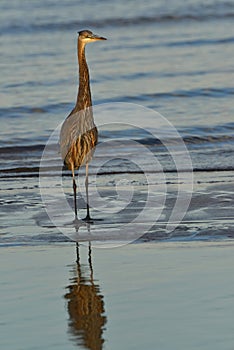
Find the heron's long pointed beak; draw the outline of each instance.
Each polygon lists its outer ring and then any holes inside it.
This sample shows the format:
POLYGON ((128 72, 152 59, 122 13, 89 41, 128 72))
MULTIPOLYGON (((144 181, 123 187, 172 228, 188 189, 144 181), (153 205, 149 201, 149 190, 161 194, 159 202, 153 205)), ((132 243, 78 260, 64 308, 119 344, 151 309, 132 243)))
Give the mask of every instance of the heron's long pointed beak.
POLYGON ((98 35, 93 34, 91 38, 95 40, 108 40, 104 37, 102 37, 98 35))

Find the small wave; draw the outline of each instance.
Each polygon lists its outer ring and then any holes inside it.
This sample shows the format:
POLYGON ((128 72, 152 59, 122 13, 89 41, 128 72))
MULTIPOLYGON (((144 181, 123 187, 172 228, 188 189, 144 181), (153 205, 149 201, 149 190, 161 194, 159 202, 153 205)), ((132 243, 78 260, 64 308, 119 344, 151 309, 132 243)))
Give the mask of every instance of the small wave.
MULTIPOLYGON (((56 85, 63 85, 69 81, 66 79, 60 79, 58 80, 48 81, 44 80, 43 82, 35 80, 24 80, 20 82, 16 83, 8 83, 4 84, 4 88, 8 89, 9 88, 23 88, 27 87, 31 88, 41 86, 46 87, 44 86, 48 87, 56 85)), ((41 52, 40 55, 44 55, 46 53, 41 52)), ((35 56, 37 57, 38 55, 36 52, 35 56)), ((51 53, 50 54, 51 56, 51 53)))
POLYGON ((183 97, 184 98, 205 97, 218 98, 222 98, 234 94, 234 88, 230 87, 224 87, 222 88, 202 88, 187 90, 177 90, 169 92, 162 92, 150 94, 143 94, 143 95, 139 97, 144 100, 148 100, 154 98, 179 98, 183 97))
MULTIPOLYGON (((39 167, 29 168, 31 167, 23 167, 21 168, 15 168, 5 169, 2 171, 0 171, 0 179, 19 178, 39 178, 39 167)), ((107 169, 104 171, 99 171, 97 175, 100 176, 109 176, 125 174, 130 174, 135 175, 144 174, 144 171, 140 170, 126 170, 125 168, 121 169, 119 165, 118 168, 120 170, 107 169)), ((217 172, 233 172, 234 167, 230 165, 231 166, 221 167, 214 166, 205 168, 203 167, 193 167, 192 171, 196 173, 202 172, 206 173, 217 172)), ((45 171, 43 176, 47 178, 52 177, 61 176, 61 175, 56 166, 56 168, 51 167, 50 169, 45 171)), ((177 173, 177 169, 165 169, 162 171, 166 174, 177 173)), ((180 173, 190 173, 192 169, 183 168, 185 169, 180 169, 180 173)), ((157 174, 161 174, 161 171, 153 170, 147 170, 147 173, 157 174)), ((63 173, 63 177, 71 177, 71 173, 67 171, 63 173)), ((90 171, 89 176, 95 175, 90 171)), ((174 182, 169 182, 172 184, 174 182)), ((217 181, 212 181, 215 182, 217 181)))
MULTIPOLYGON (((155 100, 159 101, 163 99, 169 99, 192 98, 216 98, 214 99, 221 98, 226 98, 230 96, 234 95, 234 88, 230 87, 216 88, 212 88, 206 87, 208 88, 199 88, 187 90, 177 90, 166 92, 158 92, 146 94, 143 93, 136 96, 127 95, 123 96, 119 96, 110 100, 104 99, 97 101, 100 103, 125 102, 128 103, 136 103, 151 102, 155 100)), ((183 73, 180 74, 183 76, 183 73)))
POLYGON ((2 156, 5 154, 10 154, 25 153, 42 152, 45 146, 46 145, 41 144, 37 144, 35 145, 11 147, 0 147, 0 155, 2 156))
POLYGON ((234 127, 234 123, 227 123, 227 124, 212 126, 214 127, 207 127, 183 128, 183 130, 179 130, 180 133, 183 134, 183 141, 186 143, 196 144, 205 143, 233 143, 234 141, 234 133, 233 135, 234 127))
MULTIPOLYGON (((232 159, 234 139, 233 135, 229 134, 218 135, 211 132, 203 135, 199 135, 194 133, 193 135, 188 132, 181 137, 195 159, 193 171, 197 172, 204 171, 230 171, 234 169, 232 159), (217 145, 221 151, 217 151, 217 145), (206 159, 210 159, 209 163, 206 159), (214 153, 216 157, 214 160, 214 153)), ((3 161, 0 172, 0 178, 31 177, 39 177, 39 170, 46 176, 61 176, 62 161, 58 155, 58 160, 54 160, 45 168, 40 168, 41 155, 44 147, 43 145, 37 145, 35 146, 9 148, 11 147, 0 148, 0 153, 3 161), (27 154, 30 154, 30 159, 27 158, 27 154), (21 154, 22 160, 18 159, 21 154)), ((170 157, 167 150, 161 141, 152 137, 146 137, 144 138, 136 138, 135 142, 139 143, 150 149, 151 152, 157 156, 158 161, 163 163, 164 173, 177 172, 173 165, 170 161, 170 157)), ((117 160, 118 156, 118 149, 116 149, 114 158, 116 161, 114 164, 111 163, 102 170, 98 172, 98 176, 106 175, 121 174, 128 173, 140 175, 141 171, 129 167, 122 161, 123 155, 117 160)), ((97 157, 105 158, 109 159, 109 154, 107 148, 106 153, 96 154, 97 157)), ((166 143, 172 146, 177 144, 177 140, 167 138, 166 143)), ((63 171, 63 176, 71 176, 70 171, 63 171)), ((131 150, 126 149, 126 153, 131 155, 131 150)), ((183 171, 186 171, 186 163, 183 171)), ((128 138, 133 139, 131 134, 128 138)), ((103 139, 100 134, 100 141, 103 139)), ((202 133, 202 130, 196 132, 202 133)), ((139 154, 139 160, 142 158, 139 154)), ((153 168, 150 171, 155 172, 153 168)), ((117 133, 113 136, 117 137, 117 133)), ((126 139, 126 134, 123 138, 126 139)))
POLYGON ((213 20, 232 19, 234 18, 234 12, 230 11, 218 12, 214 8, 213 10, 199 11, 192 13, 157 14, 155 15, 141 16, 122 18, 123 17, 106 18, 91 20, 86 19, 85 21, 75 21, 63 22, 33 23, 26 24, 23 22, 11 24, 1 28, 1 33, 15 33, 19 34, 31 32, 58 31, 69 31, 73 30, 76 31, 80 28, 84 28, 88 27, 92 28, 119 27, 138 26, 161 23, 179 22, 186 21, 195 21, 200 22, 213 20))
MULTIPOLYGON (((234 123, 227 123, 214 126, 184 127, 178 130, 184 142, 190 151, 200 154, 201 159, 210 159, 210 152, 216 150, 215 153, 219 159, 215 166, 212 161, 206 162, 200 167, 198 162, 195 170, 199 171, 203 168, 207 171, 228 170, 233 169, 232 154, 231 154, 234 143, 234 123), (218 154, 217 146, 221 153, 218 154)), ((13 145, 9 145, 3 144, 0 148, 0 155, 2 160, 0 174, 0 178, 15 177, 33 177, 38 176, 41 157, 46 143, 47 139, 36 138, 27 141, 23 140, 13 145)), ((104 142, 109 139, 116 139, 123 140, 122 144, 127 153, 131 154, 132 149, 128 149, 128 144, 124 145, 124 140, 132 140, 149 148, 152 152, 156 154, 160 161, 168 153, 163 144, 165 143, 173 145, 177 145, 177 140, 164 132, 162 134, 163 140, 157 139, 153 136, 154 131, 150 132, 140 128, 135 130, 130 128, 122 130, 118 129, 105 129, 99 128, 99 142, 104 142)), ((118 163, 119 170, 117 166, 108 168, 108 173, 112 173, 116 171, 122 173, 129 171, 125 166, 118 163)), ((56 156, 59 162, 61 161, 59 154, 59 150, 58 145, 51 144, 51 152, 56 152, 56 156)), ((54 162, 50 164, 51 168, 46 170, 52 174, 58 172, 54 162)), ((97 156, 105 157, 109 154, 107 148, 104 153, 97 156)), ((32 108, 26 108, 28 113, 32 108)), ((118 154, 118 149, 116 149, 116 158, 118 154)), ((165 172, 170 169, 167 166, 165 172)), ((25 113, 25 108, 22 109, 25 113)))
POLYGON ((69 103, 60 103, 56 104, 50 104, 42 106, 18 106, 6 108, 0 108, 0 119, 1 117, 5 118, 6 117, 17 118, 21 116, 36 114, 50 113, 53 112, 53 113, 64 112, 65 109, 70 110, 71 108, 71 104, 69 103))
MULTIPOLYGON (((122 75, 118 73, 118 78, 120 78, 126 80, 132 80, 130 81, 136 80, 152 78, 164 78, 185 77, 189 77, 210 75, 225 74, 233 74, 234 72, 234 68, 233 70, 229 68, 228 69, 224 69, 220 68, 200 70, 189 71, 178 71, 162 72, 158 71, 142 72, 137 72, 126 74, 122 74, 122 75)), ((107 76, 107 74, 104 78, 105 81, 112 80, 113 80, 113 76, 107 76)))
MULTIPOLYGON (((221 124, 211 127, 206 126, 202 127, 197 126, 195 127, 184 127, 178 130, 184 142, 196 143, 198 144, 206 142, 221 142, 219 143, 228 142, 234 142, 234 137, 233 133, 234 127, 234 123, 229 123, 221 124)), ((99 131, 99 142, 107 141, 105 139, 121 139, 130 140, 134 139, 136 142, 140 142, 146 145, 160 145, 163 143, 154 137, 150 132, 140 128, 138 129, 131 129, 118 130, 120 129, 109 130, 101 128, 99 131)), ((44 149, 47 138, 44 139, 45 143, 37 143, 37 139, 28 140, 31 144, 23 145, 25 144, 15 144, 12 146, 7 146, 3 145, 0 149, 0 154, 2 158, 5 155, 9 155, 41 153, 44 149)), ((58 146, 51 144, 50 148, 53 151, 59 152, 58 146)), ((165 140, 170 141, 170 136, 162 134, 165 140)), ((175 96, 173 93, 171 96, 175 96)))
MULTIPOLYGON (((234 95, 234 87, 211 88, 207 87, 208 88, 200 88, 188 90, 177 90, 166 92, 159 92, 148 94, 143 94, 135 96, 119 96, 115 98, 107 99, 100 99, 96 101, 96 104, 108 103, 119 102, 123 102, 132 103, 143 101, 149 101, 153 99, 158 99, 185 98, 207 97, 212 98, 223 98, 234 95)), ((66 110, 68 114, 73 106, 71 103, 62 102, 57 104, 51 104, 40 106, 20 106, 5 108, 0 108, 0 118, 16 118, 23 117, 26 115, 38 114, 51 113, 62 113, 66 116, 66 110)), ((198 72, 198 74, 203 74, 202 72, 198 72)), ((181 75, 186 74, 182 72, 181 75)))
POLYGON ((172 42, 162 44, 162 46, 167 46, 171 47, 176 46, 201 46, 206 45, 204 46, 210 45, 227 44, 234 43, 234 37, 226 37, 228 38, 212 39, 203 39, 187 40, 172 42))

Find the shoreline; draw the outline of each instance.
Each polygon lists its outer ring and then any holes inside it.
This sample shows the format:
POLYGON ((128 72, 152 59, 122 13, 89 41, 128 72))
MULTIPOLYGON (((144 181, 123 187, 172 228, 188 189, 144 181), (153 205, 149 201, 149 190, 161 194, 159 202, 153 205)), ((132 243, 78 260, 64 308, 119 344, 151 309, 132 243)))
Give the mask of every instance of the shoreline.
MULTIPOLYGON (((202 177, 194 176, 193 192, 190 204, 185 216, 176 229, 170 235, 166 231, 166 224, 176 199, 177 191, 176 184, 167 183, 166 203, 158 220, 154 222, 151 215, 152 207, 137 223, 137 237, 132 234, 127 224, 133 220, 144 208, 144 202, 147 198, 147 186, 141 184, 137 177, 125 178, 124 182, 117 183, 109 182, 108 177, 103 177, 103 181, 96 186, 98 190, 109 205, 100 210, 93 208, 91 210, 93 217, 97 219, 94 225, 79 228, 80 239, 90 239, 90 232, 92 238, 103 240, 109 239, 124 240, 126 235, 132 240, 138 239, 142 241, 185 240, 203 240, 224 240, 234 238, 234 224, 233 209, 234 199, 233 195, 234 183, 229 173, 220 173, 211 178, 209 173, 204 173, 202 177), (129 191, 128 180, 134 187, 134 197, 130 204, 123 211, 124 199, 118 198, 124 195, 125 191, 129 191), (146 232, 139 231, 146 225, 151 228, 146 232), (116 196, 116 183, 120 192, 120 196, 116 196), (118 237, 118 228, 122 229, 122 235, 118 237), (107 211, 113 208, 116 212, 112 213, 107 211)), ((4 245, 24 244, 35 245, 64 242, 76 235, 76 227, 72 224, 73 218, 73 197, 70 178, 65 180, 64 189, 70 210, 67 216, 60 206, 61 213, 57 222, 53 223, 48 216, 41 198, 38 181, 33 178, 19 179, 2 180, 1 217, 2 221, 1 226, 0 244, 4 245)), ((156 209, 160 211, 160 202, 164 195, 159 184, 154 187, 155 200, 153 203, 156 209)), ((81 198, 79 204, 81 218, 85 216, 85 201, 81 198)), ((95 202, 96 198, 92 197, 90 203, 95 202)), ((91 181, 91 189, 94 184, 91 181)), ((50 182, 45 189, 49 186, 50 182)))

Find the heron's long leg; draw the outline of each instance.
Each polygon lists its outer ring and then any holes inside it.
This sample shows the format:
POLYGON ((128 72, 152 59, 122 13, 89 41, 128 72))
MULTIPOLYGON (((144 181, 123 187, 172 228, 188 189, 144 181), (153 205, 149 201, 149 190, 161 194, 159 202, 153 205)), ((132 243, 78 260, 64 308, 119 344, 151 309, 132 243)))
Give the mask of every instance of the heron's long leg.
POLYGON ((78 265, 80 261, 79 250, 79 244, 80 243, 76 242, 76 258, 77 260, 76 261, 78 265))
POLYGON ((73 165, 72 167, 72 171, 73 183, 73 187, 74 203, 75 215, 75 219, 77 219, 77 194, 76 196, 77 190, 76 192, 77 188, 75 177, 75 173, 73 165))
POLYGON ((88 185, 88 169, 89 165, 90 164, 86 163, 86 177, 85 181, 86 193, 86 200, 87 210, 87 214, 85 220, 91 220, 90 216, 89 203, 88 185))

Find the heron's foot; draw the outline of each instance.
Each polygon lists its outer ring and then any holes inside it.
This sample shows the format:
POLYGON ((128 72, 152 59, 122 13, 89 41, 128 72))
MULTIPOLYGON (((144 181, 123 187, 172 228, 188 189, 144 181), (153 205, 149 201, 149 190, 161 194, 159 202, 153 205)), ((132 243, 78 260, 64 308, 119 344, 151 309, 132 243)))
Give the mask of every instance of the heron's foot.
POLYGON ((104 221, 104 219, 100 218, 94 218, 96 219, 89 217, 91 216, 87 216, 83 219, 82 220, 82 221, 87 223, 94 224, 98 222, 104 221))
POLYGON ((85 221, 87 223, 93 224, 94 223, 94 219, 91 218, 90 215, 86 214, 88 215, 82 220, 85 221))

